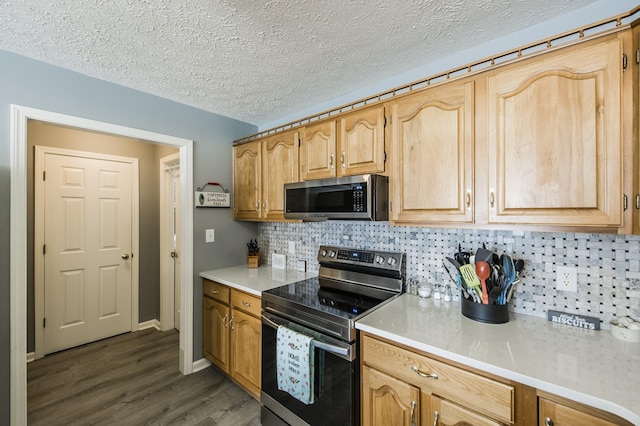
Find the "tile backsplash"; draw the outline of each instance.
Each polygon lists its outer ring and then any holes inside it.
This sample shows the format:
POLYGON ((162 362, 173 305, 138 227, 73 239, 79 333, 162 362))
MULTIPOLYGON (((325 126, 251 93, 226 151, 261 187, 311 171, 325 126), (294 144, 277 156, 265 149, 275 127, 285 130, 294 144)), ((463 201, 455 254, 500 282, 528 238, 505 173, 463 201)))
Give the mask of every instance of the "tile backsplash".
POLYGON ((319 245, 334 245, 355 248, 405 252, 407 259, 407 277, 436 283, 451 282, 443 267, 444 257, 453 255, 459 242, 465 250, 475 251, 484 242, 488 249, 524 260, 525 265, 510 306, 511 311, 523 314, 545 317, 548 309, 596 317, 602 320, 602 328, 607 329, 609 320, 622 316, 630 316, 640 321, 640 236, 579 233, 559 233, 465 229, 444 229, 392 226, 385 222, 328 221, 316 223, 260 223, 258 230, 258 237, 263 263, 271 264, 271 253, 287 254, 287 266, 294 269, 297 260, 305 260, 309 271, 317 271, 319 267, 316 257, 319 245), (555 286, 555 265, 575 266, 578 272, 578 293, 556 291, 555 286), (288 254, 290 240, 295 243, 295 255, 288 254))

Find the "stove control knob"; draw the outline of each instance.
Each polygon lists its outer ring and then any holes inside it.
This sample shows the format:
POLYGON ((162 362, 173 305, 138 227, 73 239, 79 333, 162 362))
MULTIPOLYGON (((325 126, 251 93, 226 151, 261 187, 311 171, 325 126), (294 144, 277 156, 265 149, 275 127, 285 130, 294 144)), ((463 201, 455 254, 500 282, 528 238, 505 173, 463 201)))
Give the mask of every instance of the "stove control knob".
POLYGON ((382 256, 376 255, 375 262, 379 264, 383 264, 385 260, 382 256))
POLYGON ((321 255, 322 257, 326 257, 327 253, 327 250, 326 249, 322 249, 321 251, 321 255))
POLYGON ((387 259, 387 263, 392 266, 395 266, 397 262, 396 258, 392 257, 390 257, 387 259))
POLYGON ((336 252, 334 250, 330 250, 329 253, 329 257, 334 258, 336 256, 336 252))

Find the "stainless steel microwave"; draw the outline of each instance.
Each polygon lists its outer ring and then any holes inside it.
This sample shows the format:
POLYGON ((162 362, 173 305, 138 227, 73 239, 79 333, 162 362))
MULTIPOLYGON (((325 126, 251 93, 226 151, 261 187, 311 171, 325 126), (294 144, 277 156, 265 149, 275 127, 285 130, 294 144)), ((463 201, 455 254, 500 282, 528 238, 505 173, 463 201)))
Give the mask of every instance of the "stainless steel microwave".
POLYGON ((316 180, 285 184, 284 189, 285 218, 312 221, 331 219, 384 221, 388 220, 388 177, 380 175, 369 174, 331 179, 316 180))

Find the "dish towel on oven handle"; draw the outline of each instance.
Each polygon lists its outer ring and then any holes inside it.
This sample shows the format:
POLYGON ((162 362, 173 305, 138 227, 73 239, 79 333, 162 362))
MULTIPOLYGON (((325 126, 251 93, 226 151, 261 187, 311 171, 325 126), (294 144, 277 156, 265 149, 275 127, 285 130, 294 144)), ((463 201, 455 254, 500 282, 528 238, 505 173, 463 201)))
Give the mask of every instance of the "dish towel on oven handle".
POLYGON ((279 326, 277 332, 276 350, 277 377, 278 389, 287 392, 295 398, 308 405, 314 403, 314 352, 312 338, 306 335, 283 326, 279 326))

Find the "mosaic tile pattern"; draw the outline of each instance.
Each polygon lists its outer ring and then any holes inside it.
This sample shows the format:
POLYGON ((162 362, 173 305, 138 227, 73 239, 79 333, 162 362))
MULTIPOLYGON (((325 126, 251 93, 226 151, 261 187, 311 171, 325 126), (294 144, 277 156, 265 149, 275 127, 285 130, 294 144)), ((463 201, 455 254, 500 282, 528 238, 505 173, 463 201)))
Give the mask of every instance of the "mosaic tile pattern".
POLYGON ((258 238, 264 263, 270 264, 271 253, 287 254, 287 266, 294 269, 296 260, 305 260, 309 271, 317 271, 319 267, 316 259, 318 247, 323 244, 368 249, 405 252, 407 256, 407 277, 434 283, 451 282, 442 266, 446 256, 452 256, 458 244, 462 244, 463 249, 474 251, 484 243, 491 250, 524 260, 525 266, 510 306, 511 311, 545 318, 548 309, 596 317, 602 320, 602 329, 608 329, 609 320, 622 316, 630 316, 640 321, 640 236, 579 233, 558 233, 462 229, 441 229, 392 226, 385 222, 328 221, 317 223, 260 223, 258 238), (555 286, 555 265, 576 266, 578 271, 578 293, 556 291, 555 286), (288 241, 295 241, 296 255, 288 255, 288 241))

